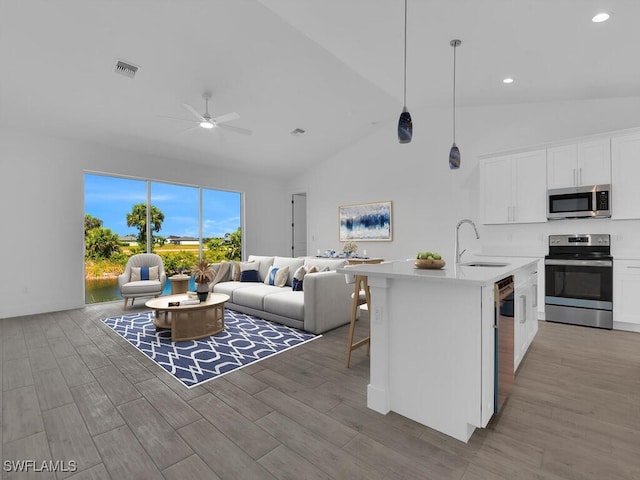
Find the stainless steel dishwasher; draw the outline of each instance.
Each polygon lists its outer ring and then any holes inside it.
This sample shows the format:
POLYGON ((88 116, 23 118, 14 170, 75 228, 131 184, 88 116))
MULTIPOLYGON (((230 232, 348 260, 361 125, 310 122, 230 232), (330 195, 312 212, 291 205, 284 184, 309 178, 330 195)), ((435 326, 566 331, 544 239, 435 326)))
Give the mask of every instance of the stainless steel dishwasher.
POLYGON ((494 397, 494 413, 499 413, 510 391, 514 381, 514 276, 509 276, 495 283, 495 321, 494 325, 495 339, 495 374, 494 397))

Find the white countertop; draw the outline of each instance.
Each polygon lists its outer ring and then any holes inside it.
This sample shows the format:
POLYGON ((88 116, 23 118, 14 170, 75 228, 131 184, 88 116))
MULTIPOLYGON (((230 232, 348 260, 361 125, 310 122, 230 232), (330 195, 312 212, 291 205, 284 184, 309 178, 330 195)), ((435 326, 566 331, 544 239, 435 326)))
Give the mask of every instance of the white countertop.
POLYGON ((461 265, 448 264, 442 269, 437 270, 425 269, 419 269, 414 266, 413 260, 406 260, 390 261, 379 264, 346 266, 337 270, 339 273, 401 279, 409 279, 419 281, 445 281, 455 283, 486 285, 492 284, 512 274, 518 270, 529 267, 537 263, 537 260, 529 258, 503 257, 499 258, 495 257, 478 256, 465 258, 461 265), (508 263, 503 267, 481 267, 465 266, 464 264, 473 262, 508 263))

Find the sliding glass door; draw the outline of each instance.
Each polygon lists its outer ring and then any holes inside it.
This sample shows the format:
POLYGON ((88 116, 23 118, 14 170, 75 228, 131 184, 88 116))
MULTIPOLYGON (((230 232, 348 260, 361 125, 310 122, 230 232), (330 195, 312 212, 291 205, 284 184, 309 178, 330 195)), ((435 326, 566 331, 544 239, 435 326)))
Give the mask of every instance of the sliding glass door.
MULTIPOLYGON (((242 197, 240 193, 198 187, 86 173, 85 181, 85 303, 93 303, 121 299, 117 282, 118 275, 123 272, 128 258, 134 253, 151 252, 159 254, 163 259, 167 276, 182 272, 187 273, 201 257, 213 262, 228 259, 240 259, 242 251, 241 225, 242 197)), ((165 294, 170 292, 170 282, 167 282, 165 294)))

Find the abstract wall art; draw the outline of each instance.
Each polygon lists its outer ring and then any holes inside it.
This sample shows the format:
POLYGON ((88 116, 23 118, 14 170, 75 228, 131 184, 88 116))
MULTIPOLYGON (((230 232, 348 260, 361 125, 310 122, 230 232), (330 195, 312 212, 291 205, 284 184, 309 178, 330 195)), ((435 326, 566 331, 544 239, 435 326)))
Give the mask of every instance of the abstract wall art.
POLYGON ((383 202, 349 205, 339 207, 339 241, 392 241, 392 201, 383 201, 383 202))

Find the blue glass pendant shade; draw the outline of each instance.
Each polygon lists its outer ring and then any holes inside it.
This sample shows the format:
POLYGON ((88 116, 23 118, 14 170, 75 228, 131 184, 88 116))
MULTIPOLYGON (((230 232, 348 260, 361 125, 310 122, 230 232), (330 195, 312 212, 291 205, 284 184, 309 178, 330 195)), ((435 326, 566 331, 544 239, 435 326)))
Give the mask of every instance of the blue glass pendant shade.
POLYGON ((459 169, 461 162, 461 157, 460 152, 457 146, 454 142, 451 148, 449 156, 449 165, 450 169, 459 169))
POLYGON ((398 126, 398 134, 399 144, 407 143, 411 142, 412 136, 412 121, 410 113, 407 111, 406 107, 404 107, 399 119, 398 126))

